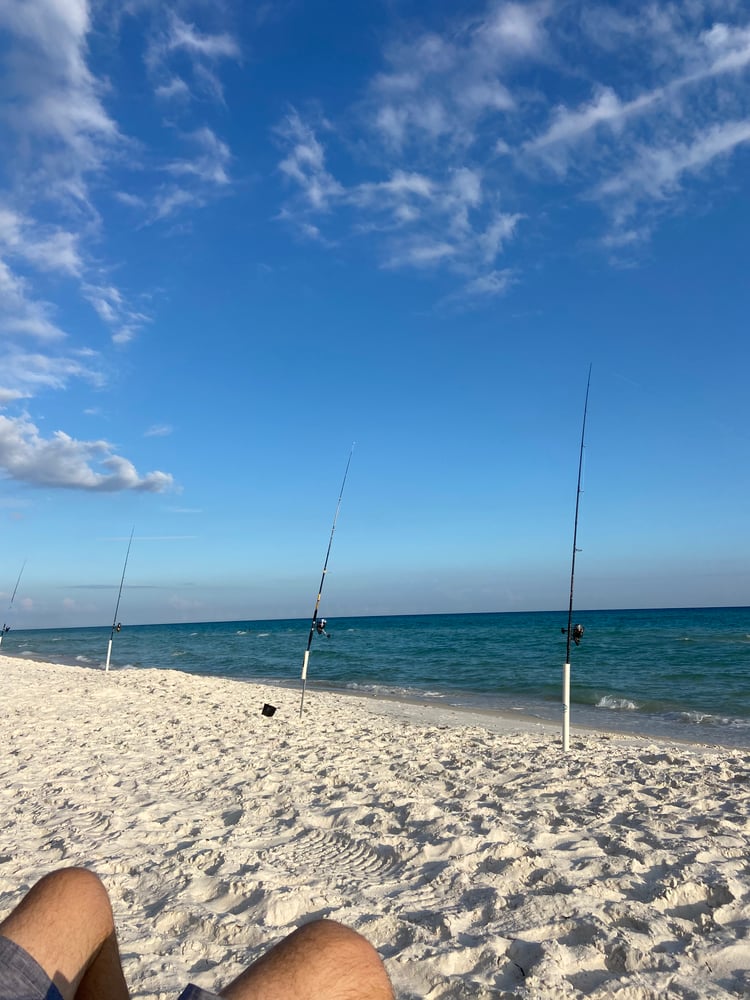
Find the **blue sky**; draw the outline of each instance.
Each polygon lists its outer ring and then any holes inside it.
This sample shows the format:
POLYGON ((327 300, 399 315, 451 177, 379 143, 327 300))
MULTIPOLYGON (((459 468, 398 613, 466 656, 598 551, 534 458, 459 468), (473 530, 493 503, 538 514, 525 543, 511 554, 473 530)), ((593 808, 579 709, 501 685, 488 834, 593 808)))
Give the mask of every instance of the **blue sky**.
POLYGON ((129 535, 135 529, 119 617, 126 623, 310 616, 347 457, 356 442, 332 550, 321 610, 327 615, 567 608, 579 441, 587 371, 592 366, 576 576, 576 606, 586 608, 750 604, 747 237, 750 218, 750 12, 744 3, 431 3, 292 0, 273 4, 7 0, 0 8, 0 330, 4 358, 0 381, 0 599, 7 607, 20 567, 27 561, 10 617, 15 628, 110 623, 129 535))

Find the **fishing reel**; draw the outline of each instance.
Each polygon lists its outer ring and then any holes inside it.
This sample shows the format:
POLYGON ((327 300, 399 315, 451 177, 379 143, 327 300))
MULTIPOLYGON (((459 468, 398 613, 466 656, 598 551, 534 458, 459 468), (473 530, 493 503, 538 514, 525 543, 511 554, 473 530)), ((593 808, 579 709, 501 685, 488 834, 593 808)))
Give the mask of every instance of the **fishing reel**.
POLYGON ((330 637, 325 629, 328 621, 324 618, 316 619, 315 625, 315 629, 318 635, 324 635, 328 638, 330 637))
MULTIPOLYGON (((585 630, 584 626, 580 624, 573 625, 571 632, 571 637, 576 646, 579 645, 585 630)), ((561 632, 566 635, 568 630, 562 626, 561 632)))

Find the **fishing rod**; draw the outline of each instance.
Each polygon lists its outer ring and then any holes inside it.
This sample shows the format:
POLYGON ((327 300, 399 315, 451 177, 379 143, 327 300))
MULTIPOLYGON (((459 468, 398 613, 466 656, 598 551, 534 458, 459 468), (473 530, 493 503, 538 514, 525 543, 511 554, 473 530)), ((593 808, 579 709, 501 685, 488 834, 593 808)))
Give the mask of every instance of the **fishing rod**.
POLYGON ((302 717, 306 687, 307 671, 312 641, 316 630, 320 633, 324 633, 325 619, 318 619, 318 612, 335 530, 354 447, 352 443, 342 482, 331 530, 320 583, 310 628, 306 649, 304 655, 301 676, 302 686, 299 716, 302 717))
POLYGON ((105 671, 109 671, 112 646, 114 634, 120 631, 121 625, 117 622, 117 618, 119 607, 130 550, 132 543, 134 531, 133 526, 126 553, 115 610, 111 632, 108 644, 105 668, 105 671))
POLYGON ((571 638, 576 646, 580 643, 584 630, 583 626, 578 624, 572 625, 575 568, 577 549, 577 539, 583 460, 585 441, 585 434, 588 400, 592 367, 590 363, 585 396, 579 457, 572 553, 568 620, 566 632, 566 660, 563 671, 563 714, 562 745, 563 751, 567 751, 569 747, 570 683, 571 638))
MULTIPOLYGON (((24 560, 16 581, 8 608, 8 615, 10 616, 17 590, 26 564, 26 560, 24 560)), ((0 643, 1 645, 3 637, 10 631, 10 625, 4 622, 2 630, 0 633, 0 643)))

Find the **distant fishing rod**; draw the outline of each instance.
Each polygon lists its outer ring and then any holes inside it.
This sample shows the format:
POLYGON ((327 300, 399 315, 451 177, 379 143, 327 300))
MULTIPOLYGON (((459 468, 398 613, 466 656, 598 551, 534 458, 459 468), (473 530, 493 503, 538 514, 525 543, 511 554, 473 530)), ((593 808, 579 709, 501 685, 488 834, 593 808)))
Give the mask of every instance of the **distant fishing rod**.
POLYGON ((302 685, 300 708, 300 717, 302 716, 305 696, 308 664, 312 642, 316 629, 320 634, 324 634, 325 620, 318 618, 318 613, 334 534, 353 452, 355 444, 352 444, 343 478, 333 521, 316 601, 311 623, 307 645, 304 655, 301 675, 302 685))
POLYGON ((570 680, 571 638, 577 646, 580 642, 585 628, 580 624, 572 625, 573 609, 575 568, 577 549, 577 537, 581 488, 587 410, 592 367, 590 363, 587 382, 583 415, 579 457, 572 552, 568 619, 566 633, 566 659, 563 672, 563 720, 562 743, 564 752, 569 749, 570 680))
MULTIPOLYGON (((10 615, 21 578, 26 564, 26 560, 24 560, 15 585, 8 608, 8 614, 10 615)), ((10 631, 10 624, 4 623, 2 630, 0 633, 0 644, 2 643, 2 639, 7 632, 10 631)))
POLYGON ((120 632, 121 626, 117 620, 119 607, 129 555, 134 533, 134 528, 133 526, 126 553, 115 610, 111 632, 108 644, 106 660, 105 671, 109 671, 112 646, 115 632, 120 632))

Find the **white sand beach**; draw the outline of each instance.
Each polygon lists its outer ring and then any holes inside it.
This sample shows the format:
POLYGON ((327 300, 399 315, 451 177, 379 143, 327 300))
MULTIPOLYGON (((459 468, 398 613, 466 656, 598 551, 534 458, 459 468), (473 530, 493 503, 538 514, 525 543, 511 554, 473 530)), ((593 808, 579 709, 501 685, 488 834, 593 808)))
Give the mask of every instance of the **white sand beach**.
POLYGON ((399 1000, 609 997, 630 1000, 750 997, 750 751, 695 747, 572 730, 571 751, 563 755, 556 727, 308 690, 303 718, 299 719, 299 691, 155 670, 99 671, 0 657, 5 697, 2 717, 0 911, 4 915, 39 876, 60 865, 88 865, 101 876, 113 900, 125 971, 134 998, 173 998, 188 981, 216 990, 270 945, 309 917, 330 915, 363 933, 382 954, 399 1000), (278 707, 272 718, 260 713, 265 701, 278 707))

